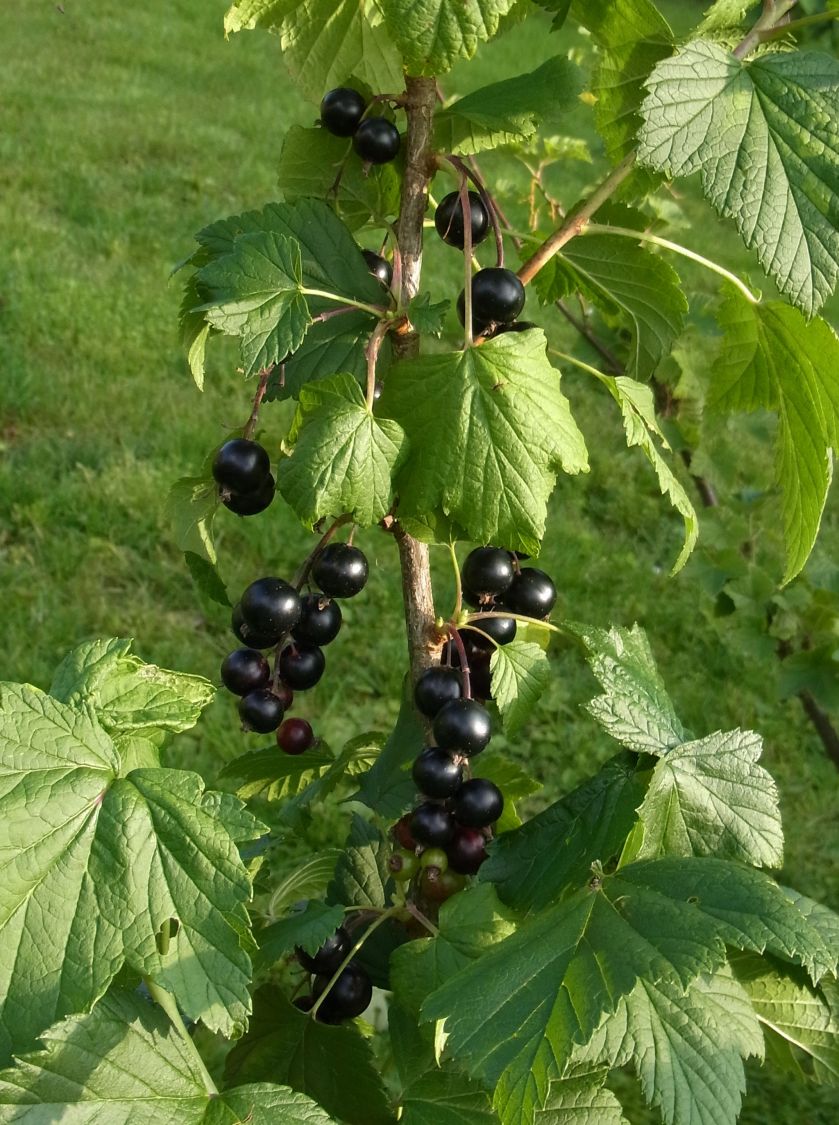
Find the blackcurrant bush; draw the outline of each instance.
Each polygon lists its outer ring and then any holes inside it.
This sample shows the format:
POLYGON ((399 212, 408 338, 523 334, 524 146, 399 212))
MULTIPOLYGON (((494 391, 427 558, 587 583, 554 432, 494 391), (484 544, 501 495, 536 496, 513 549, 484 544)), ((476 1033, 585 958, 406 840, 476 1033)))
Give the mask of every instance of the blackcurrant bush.
POLYGON ((448 865, 448 858, 446 852, 441 848, 434 847, 424 850, 419 860, 420 867, 424 869, 435 868, 441 873, 447 869, 448 865))
POLYGON ((411 813, 407 813, 400 818, 394 825, 392 830, 395 840, 406 850, 413 851, 418 846, 416 840, 413 836, 411 830, 411 813))
MULTIPOLYGON (((338 977, 318 1010, 318 1017, 327 1022, 337 1022, 361 1015, 369 1005, 372 998, 372 983, 366 971, 357 962, 350 962, 338 977)), ((313 990, 316 999, 323 993, 331 978, 330 974, 316 977, 313 990)))
MULTIPOLYGON (((517 630, 517 624, 515 619, 511 617, 489 617, 476 619, 473 623, 478 632, 467 630, 472 636, 474 645, 478 648, 493 651, 495 646, 481 634, 485 634, 499 645, 505 645, 515 638, 517 630)), ((507 608, 500 605, 493 606, 493 612, 503 612, 507 608)))
POLYGON ((311 645, 324 646, 336 638, 340 630, 342 622, 342 611, 336 602, 319 593, 304 595, 301 601, 301 612, 299 620, 291 632, 295 640, 311 645))
POLYGON ((250 648, 235 650, 226 657, 221 666, 221 678, 226 688, 237 695, 243 696, 250 692, 267 686, 271 676, 270 666, 262 653, 250 648))
POLYGON ((217 452, 212 467, 212 474, 218 484, 233 491, 244 493, 257 491, 261 488, 270 472, 270 460, 267 452, 259 443, 243 438, 228 440, 217 452))
POLYGON ((465 561, 462 570, 462 582, 464 590, 474 598, 481 599, 502 594, 511 586, 515 573, 509 552, 501 548, 491 547, 479 547, 470 552, 465 561))
POLYGON ((317 558, 312 569, 312 575, 315 582, 324 593, 331 597, 348 598, 357 595, 366 585, 369 570, 367 560, 364 554, 359 548, 341 543, 327 545, 317 558))
POLYGON ((277 741, 280 748, 289 755, 298 755, 303 753, 314 744, 314 735, 311 725, 305 720, 301 718, 291 718, 283 721, 277 732, 277 741))
POLYGON ((450 870, 465 875, 475 874, 487 857, 485 836, 479 830, 463 827, 459 827, 446 849, 450 870))
POLYGON ((343 927, 339 927, 313 955, 307 953, 299 946, 295 947, 295 953, 300 964, 310 973, 327 974, 331 975, 336 971, 351 949, 352 942, 349 934, 343 927))
POLYGON ((275 481, 273 476, 269 473, 261 487, 254 492, 246 493, 231 492, 223 501, 224 505, 235 514, 243 517, 257 514, 267 509, 273 501, 275 496, 275 481))
POLYGON ((238 707, 238 711, 243 724, 246 728, 259 733, 267 733, 276 729, 283 720, 284 712, 281 700, 267 688, 262 688, 249 693, 240 700, 238 707))
POLYGON ((514 579, 505 595, 505 601, 512 612, 533 618, 542 619, 548 616, 556 603, 557 591, 553 582, 547 574, 535 568, 522 568, 514 579))
POLYGON ((453 811, 458 824, 472 828, 484 828, 494 823, 500 816, 504 806, 503 794, 495 784, 485 778, 474 778, 464 782, 454 797, 453 811))
POLYGON ((429 718, 433 718, 444 704, 460 698, 462 694, 461 675, 456 669, 440 665, 429 668, 418 679, 415 687, 414 698, 417 709, 429 718))
POLYGON ((423 750, 413 763, 412 776, 415 784, 423 795, 433 798, 445 798, 453 796, 462 783, 462 766, 456 763, 449 752, 435 747, 431 747, 423 750))
POLYGON ((452 839, 456 828, 455 822, 451 814, 441 805, 430 802, 425 802, 417 807, 411 815, 410 830, 413 837, 421 844, 433 847, 442 847, 452 839))
POLYGON ((468 756, 476 755, 483 751, 489 742, 492 732, 489 714, 481 704, 474 700, 460 699, 447 704, 440 710, 433 723, 433 733, 438 746, 444 749, 460 752, 468 756))
POLYGON ((234 634, 245 646, 256 649, 265 649, 275 647, 280 638, 280 634, 270 633, 261 633, 251 627, 245 622, 240 603, 233 608, 231 620, 231 626, 234 634))
POLYGON ((421 884, 422 894, 431 901, 438 902, 445 901, 464 888, 466 880, 463 876, 451 870, 441 872, 434 868, 428 868, 423 873, 421 884))
POLYGON ((282 635, 289 631, 299 620, 301 609, 301 599, 296 589, 284 580, 272 577, 266 577, 251 583, 242 594, 240 603, 243 618, 248 627, 263 635, 276 634, 282 635))
POLYGON ((374 164, 382 164, 392 161, 398 154, 401 141, 400 135, 395 125, 383 117, 370 116, 363 120, 354 133, 353 146, 356 152, 364 161, 374 164))
POLYGON ((320 116, 321 124, 332 134, 341 137, 348 137, 354 135, 366 108, 366 100, 359 92, 351 88, 339 87, 328 92, 321 101, 320 116))
POLYGON ((418 869, 419 863, 418 858, 414 852, 406 849, 401 849, 392 855, 388 861, 388 868, 394 879, 400 882, 405 882, 411 879, 418 869))
MULTIPOLYGON (((465 243, 465 226, 463 209, 459 191, 454 191, 444 197, 436 209, 434 219, 437 232, 441 239, 448 244, 462 250, 465 243)), ((481 243, 488 234, 490 217, 478 193, 471 191, 468 194, 470 206, 470 221, 473 247, 481 243)))
POLYGON ((372 251, 367 249, 362 249, 362 254, 368 267, 370 273, 386 288, 390 288, 393 277, 393 270, 391 264, 384 258, 372 251))
POLYGON ((280 675, 284 683, 294 690, 307 690, 315 686, 321 678, 325 669, 325 658, 321 649, 317 646, 294 644, 283 649, 279 658, 280 675))
POLYGON ((473 317, 475 321, 485 323, 507 323, 515 321, 524 306, 525 300, 525 290, 520 280, 514 272, 505 268, 492 267, 479 270, 472 279, 472 301, 473 317))

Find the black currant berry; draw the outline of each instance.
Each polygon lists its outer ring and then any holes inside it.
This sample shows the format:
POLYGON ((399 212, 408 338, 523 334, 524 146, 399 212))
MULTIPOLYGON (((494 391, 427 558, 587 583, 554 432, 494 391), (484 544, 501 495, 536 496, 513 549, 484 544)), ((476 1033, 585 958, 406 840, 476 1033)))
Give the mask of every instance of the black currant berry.
POLYGON ((451 870, 441 871, 435 868, 427 868, 423 873, 421 883, 422 894, 428 899, 435 902, 444 902, 465 887, 465 880, 462 875, 451 870))
MULTIPOLYGON (((481 631, 480 633, 470 630, 474 645, 481 649, 494 650, 493 640, 500 645, 505 645, 515 638, 517 630, 517 623, 513 617, 488 617, 476 619, 473 623, 475 628, 481 631), (486 634, 491 640, 486 639, 482 634, 486 634)), ((506 607, 498 605, 493 607, 493 612, 504 612, 506 607)))
POLYGON ((499 788, 489 780, 481 778, 474 778, 464 782, 454 797, 453 808, 455 818, 460 825, 472 828, 484 828, 494 823, 500 816, 504 806, 504 798, 499 788))
POLYGON ((275 496, 275 481, 273 476, 269 473, 261 487, 254 492, 246 493, 232 492, 222 501, 227 508, 239 516, 249 516, 257 514, 267 509, 273 501, 275 496))
POLYGON ((499 325, 494 334, 499 335, 509 332, 518 333, 535 329, 539 326, 533 322, 525 321, 515 321, 511 323, 499 325))
POLYGON ((505 600, 511 612, 533 618, 542 619, 548 616, 556 603, 557 591, 553 582, 547 574, 535 568, 522 568, 514 579, 505 595, 505 600))
POLYGON ((314 744, 314 735, 311 725, 305 720, 301 718, 291 718, 283 721, 277 732, 277 741, 280 748, 289 755, 298 755, 303 753, 314 744))
POLYGON ((386 288, 390 288, 393 276, 393 270, 391 264, 384 258, 372 251, 367 249, 362 249, 362 254, 368 267, 369 272, 386 288))
POLYGON ((294 644, 283 649, 279 657, 280 675, 284 683, 294 690, 307 690, 315 686, 321 678, 325 669, 325 658, 321 649, 317 646, 294 644))
MULTIPOLYGON (((337 979, 318 1009, 318 1017, 325 1022, 338 1022, 361 1015, 369 1005, 372 998, 372 983, 366 971, 357 962, 350 962, 337 979)), ((319 997, 324 991, 331 978, 331 974, 316 977, 313 990, 315 997, 319 997)))
POLYGON ((425 802, 417 807, 411 815, 410 830, 413 837, 421 844, 433 847, 443 847, 453 838, 456 828, 453 816, 441 805, 431 802, 425 802))
POLYGON ((271 676, 270 666, 261 652, 248 648, 235 650, 224 659, 221 668, 221 678, 226 688, 237 695, 244 696, 250 692, 267 686, 271 676))
POLYGON ((489 715, 485 708, 477 701, 461 699, 447 704, 440 710, 433 723, 433 733, 438 746, 444 749, 460 752, 468 756, 477 755, 486 748, 491 736, 491 723, 489 715))
POLYGON ((509 552, 503 549, 489 546, 477 548, 470 552, 465 561, 462 570, 462 580, 464 591, 476 599, 482 599, 503 594, 509 587, 513 580, 515 572, 509 552))
POLYGON ((358 155, 365 161, 374 164, 382 164, 392 161, 399 152, 401 138, 396 126, 383 117, 370 116, 364 119, 356 129, 353 139, 353 146, 358 155))
POLYGON ((245 622, 240 603, 233 608, 231 626, 235 636, 246 646, 255 649, 265 649, 275 647, 280 638, 280 634, 270 633, 260 633, 245 622))
POLYGON ((284 711, 281 700, 267 688, 262 688, 249 693, 240 700, 238 707, 238 711, 243 724, 246 728, 259 733, 268 733, 276 729, 282 721, 284 716, 284 711))
MULTIPOLYGON (((470 672, 470 685, 473 696, 481 700, 492 699, 490 663, 492 654, 491 649, 479 648, 476 643, 477 634, 472 630, 463 630, 460 634, 466 653, 470 672)), ((443 648, 443 661, 453 668, 459 669, 461 664, 459 652, 453 642, 449 641, 443 648)))
POLYGON ((471 828, 459 827, 452 840, 446 847, 450 870, 465 875, 475 874, 488 856, 485 848, 486 840, 482 832, 471 828))
POLYGON ((299 946, 295 946, 295 953, 300 964, 310 973, 326 974, 331 975, 336 971, 351 949, 352 941, 349 934, 343 927, 339 927, 313 955, 307 953, 299 946))
POLYGON ((297 591, 287 582, 279 578, 267 577, 251 583, 243 593, 240 602, 243 619, 247 626, 262 635, 281 635, 291 630, 299 619, 301 610, 301 599, 297 591))
POLYGON ((426 848, 420 857, 419 862, 421 869, 435 868, 439 874, 448 869, 448 858, 446 853, 442 848, 436 847, 426 848))
POLYGON ((276 685, 272 685, 272 689, 279 699, 283 707, 286 712, 290 710, 293 702, 294 696, 291 688, 279 681, 276 685))
POLYGON ((366 585, 369 570, 367 560, 364 554, 359 548, 341 543, 327 545, 320 554, 314 564, 312 574, 314 581, 324 593, 331 597, 348 598, 357 595, 366 585))
POLYGON ((515 321, 524 306, 525 300, 525 290, 520 280, 513 271, 498 267, 491 267, 480 270, 472 279, 472 301, 473 317, 475 321, 485 323, 509 323, 515 321))
POLYGON ((417 842, 414 838, 411 831, 411 813, 407 813, 400 818, 394 825, 392 831, 394 838, 404 850, 412 851, 418 847, 417 842))
POLYGON ((366 100, 359 92, 351 88, 339 87, 328 92, 322 100, 320 108, 320 118, 322 126, 335 136, 348 137, 354 135, 366 108, 366 100))
POLYGON ((449 752, 434 747, 423 750, 413 763, 412 776, 415 784, 423 795, 433 798, 447 798, 453 796, 462 784, 462 766, 456 763, 449 752))
POLYGON ((339 604, 320 593, 307 594, 302 598, 300 619, 291 632, 294 639, 306 644, 321 646, 328 644, 336 638, 340 630, 342 622, 342 614, 339 604))
POLYGON ((270 460, 267 452, 259 443, 242 438, 236 438, 228 441, 221 447, 215 457, 212 467, 212 475, 219 485, 232 491, 246 493, 259 490, 270 472, 270 460))
POLYGON ((293 1004, 296 1008, 302 1012, 307 1013, 311 1010, 315 1001, 313 996, 302 996, 294 999, 293 1004))
MULTIPOLYGON (((483 336, 489 334, 491 329, 491 323, 480 321, 476 318, 473 305, 472 328, 472 333, 473 337, 483 336)), ((461 290, 456 303, 457 314, 461 325, 465 325, 465 294, 461 290)))
POLYGON ((414 694, 415 703, 418 710, 429 718, 434 718, 440 709, 448 702, 461 698, 462 688, 460 673, 454 668, 442 666, 435 666, 426 670, 417 681, 414 694))
MULTIPOLYGON (((465 226, 463 210, 459 191, 454 191, 445 196, 437 207, 434 220, 437 233, 444 242, 459 249, 464 249, 465 239, 465 226)), ((473 248, 479 244, 486 238, 489 228, 489 215, 480 197, 475 191, 468 192, 470 207, 470 216, 473 248)))

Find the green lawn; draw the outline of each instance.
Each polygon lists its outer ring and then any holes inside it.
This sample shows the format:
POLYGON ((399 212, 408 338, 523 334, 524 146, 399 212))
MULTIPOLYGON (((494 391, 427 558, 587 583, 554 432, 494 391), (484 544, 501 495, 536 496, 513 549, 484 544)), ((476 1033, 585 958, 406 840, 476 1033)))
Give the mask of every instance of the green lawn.
MULTIPOLYGON (((68 648, 91 635, 133 636, 144 659, 213 677, 231 642, 224 610, 197 597, 161 509, 171 481, 198 469, 208 449, 247 417, 250 388, 242 387, 231 350, 213 355, 203 397, 189 378, 176 333, 178 285, 167 280, 172 264, 189 252, 193 232, 215 218, 271 199, 276 161, 285 128, 316 113, 295 96, 282 71, 277 44, 265 34, 222 39, 223 1, 151 0, 140 6, 101 0, 94 6, 66 0, 63 13, 53 4, 34 4, 4 27, 0 147, 0 577, 4 592, 4 677, 48 685, 52 668, 68 648)), ((611 399, 571 373, 566 384, 592 445, 592 473, 559 482, 542 559, 562 590, 561 615, 595 623, 644 624, 685 723, 698 733, 741 725, 759 728, 767 740, 765 762, 779 780, 789 838, 783 879, 839 908, 839 843, 836 832, 837 776, 796 702, 775 702, 775 657, 722 644, 698 580, 701 558, 674 580, 667 575, 680 543, 680 523, 661 499, 647 464, 627 451, 611 399)), ((372 727, 387 727, 398 706, 404 644, 394 546, 387 536, 369 532, 360 538, 374 566, 367 592, 346 608, 347 628, 329 654, 329 674, 300 708, 333 743, 372 727)), ((537 804, 554 799, 614 751, 579 708, 595 686, 573 651, 556 653, 556 680, 512 752, 546 782, 537 804)), ((262 519, 242 521, 223 511, 217 522, 221 569, 233 593, 262 573, 291 574, 312 543, 279 503, 262 519)), ((198 730, 175 744, 172 759, 212 775, 245 746, 229 698, 219 698, 198 730)), ((446 82, 447 91, 463 91, 546 58, 555 46, 542 27, 524 26, 446 82)), ((741 1120, 778 1124, 832 1120, 826 1097, 760 1077, 741 1120)), ((456 255, 435 244, 430 263, 440 292, 457 293, 456 255)), ((771 473, 759 428, 751 427, 744 475, 771 473)), ((566 203, 593 176, 590 165, 572 164, 563 187, 566 203)), ((434 556, 441 613, 452 588, 445 551, 434 556)), ((288 417, 285 408, 265 412, 265 441, 277 445, 288 417)), ((746 425, 734 419, 714 439, 737 451, 746 425)), ((712 220, 705 206, 689 194, 683 201, 697 231, 712 220)), ((838 526, 830 511, 819 551, 835 558, 838 526)), ((732 266, 751 268, 728 230, 732 266)), ((500 157, 484 161, 488 176, 505 176, 500 157)), ((565 348, 575 342, 557 322, 551 329, 565 348)), ((714 514, 702 523, 709 538, 722 518, 714 514)))

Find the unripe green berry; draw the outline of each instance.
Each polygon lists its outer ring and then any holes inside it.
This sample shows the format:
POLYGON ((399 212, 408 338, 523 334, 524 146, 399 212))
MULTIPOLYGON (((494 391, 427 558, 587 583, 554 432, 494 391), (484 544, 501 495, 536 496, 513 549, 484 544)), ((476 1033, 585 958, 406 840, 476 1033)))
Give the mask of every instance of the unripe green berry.
POLYGON ((414 853, 404 849, 401 849, 390 857, 388 864, 389 869, 394 879, 400 882, 409 881, 417 871, 419 864, 418 858, 414 853))
POLYGON ((444 849, 431 847, 425 850, 422 854, 419 860, 420 865, 423 869, 436 868, 441 874, 447 870, 448 866, 448 858, 444 849))

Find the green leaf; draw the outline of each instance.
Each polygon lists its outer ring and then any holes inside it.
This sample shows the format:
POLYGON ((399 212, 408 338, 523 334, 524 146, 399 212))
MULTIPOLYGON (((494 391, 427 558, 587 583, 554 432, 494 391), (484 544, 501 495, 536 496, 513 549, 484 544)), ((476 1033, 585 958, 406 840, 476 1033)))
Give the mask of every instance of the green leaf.
POLYGON ((184 559, 198 590, 215 603, 230 608, 231 604, 225 585, 216 568, 205 557, 187 550, 184 554, 184 559))
POLYGON ((456 101, 435 116, 434 147, 445 153, 469 155, 532 136, 542 120, 555 118, 572 108, 580 89, 579 70, 566 58, 556 57, 548 60, 535 70, 485 86, 456 101))
POLYGON ((192 553, 206 559, 215 568, 216 554, 213 541, 212 527, 214 518, 220 504, 217 485, 211 479, 202 477, 191 477, 178 479, 172 486, 167 498, 167 518, 173 526, 177 546, 183 551, 192 553))
POLYGON ((608 1073, 604 1070, 568 1076, 560 1081, 551 1083, 547 1100, 544 1109, 537 1110, 534 1117, 535 1125, 629 1125, 616 1096, 603 1085, 608 1073))
POLYGON ((174 1031, 162 1011, 133 994, 115 992, 102 999, 89 1015, 71 1017, 41 1035, 45 1048, 23 1057, 16 1066, 0 1073, 0 1107, 19 1107, 0 1112, 1 1119, 31 1125, 64 1119, 82 1125, 104 1125, 129 1122, 133 1125, 229 1125, 246 1120, 251 1125, 334 1125, 334 1119, 311 1100, 282 1086, 264 1084, 252 1085, 210 1097, 196 1063, 195 1053, 174 1031))
POLYGON ((339 849, 328 849, 322 852, 311 854, 305 861, 278 879, 271 894, 270 907, 272 911, 278 913, 300 900, 323 895, 332 876, 340 853, 339 849))
POLYGON ((388 888, 393 886, 387 862, 393 850, 387 839, 373 826, 356 813, 353 817, 346 844, 339 857, 333 878, 327 890, 327 902, 379 909, 386 907, 389 897, 388 888))
POLYGON ((514 6, 514 0, 408 0, 381 0, 388 31, 402 54, 407 72, 412 75, 435 75, 447 72, 461 58, 472 58, 481 42, 489 41, 497 34, 501 20, 514 6))
POLYGON ((325 751, 313 747, 303 755, 296 757, 283 754, 275 746, 261 750, 251 751, 225 765, 220 774, 220 778, 235 781, 237 795, 243 799, 260 796, 272 802, 295 797, 318 778, 323 777, 336 760, 325 751))
POLYGON ((447 299, 432 304, 430 294, 421 292, 411 303, 408 310, 409 319, 415 331, 423 335, 441 335, 444 327, 444 321, 451 302, 447 299))
POLYGON ((322 517, 344 513, 351 514, 355 523, 363 527, 375 525, 385 514, 391 505, 393 491, 392 478, 407 454, 404 431, 397 423, 387 418, 374 417, 355 378, 348 374, 339 374, 302 388, 299 405, 290 436, 295 444, 291 456, 281 462, 278 468, 279 490, 306 527, 312 528, 322 517))
POLYGON ((547 501, 560 468, 571 474, 588 470, 585 443, 559 387, 559 377, 546 358, 544 333, 538 330, 500 335, 483 346, 455 353, 425 356, 396 365, 389 374, 380 402, 381 412, 402 424, 411 450, 396 479, 400 512, 417 519, 438 509, 462 525, 473 541, 498 543, 535 554, 545 527, 547 501))
POLYGON ((522 822, 515 808, 516 801, 539 791, 542 787, 542 783, 528 774, 515 762, 500 751, 490 748, 482 753, 480 761, 480 776, 489 780, 498 786, 504 796, 504 810, 493 828, 496 836, 521 826, 522 822))
MULTIPOLYGON (((302 388, 308 383, 342 372, 353 374, 361 383, 366 383, 366 346, 375 323, 371 315, 360 311, 353 311, 337 317, 317 322, 311 326, 300 348, 279 368, 274 371, 269 379, 265 400, 298 398, 302 388)), ((377 374, 382 374, 389 366, 391 346, 386 338, 379 355, 377 374)))
POLYGON ((185 283, 184 293, 179 314, 179 324, 183 344, 187 350, 188 364, 195 383, 200 391, 204 390, 205 361, 206 343, 212 329, 206 321, 202 312, 196 310, 204 299, 199 288, 196 274, 192 274, 185 283))
POLYGON ((522 641, 514 638, 510 643, 495 648, 490 661, 493 698, 501 714, 507 736, 515 735, 532 716, 532 711, 550 681, 551 671, 547 655, 539 645, 532 642, 522 641))
POLYGON ((214 1029, 233 1036, 243 1028, 249 1008, 250 940, 246 908, 252 890, 235 841, 260 834, 261 827, 232 797, 207 795, 198 775, 175 770, 136 769, 122 779, 116 750, 87 703, 72 708, 26 685, 0 686, 0 852, 4 857, 4 876, 0 890, 0 1053, 29 1048, 44 1027, 72 1011, 84 1011, 100 997, 125 962, 173 991, 184 1011, 214 1029), (154 937, 170 917, 180 922, 166 955, 159 955, 154 937))
POLYGON ((384 745, 377 759, 363 776, 358 793, 353 798, 362 802, 382 817, 396 819, 414 799, 416 790, 410 775, 406 768, 425 746, 425 734, 413 701, 413 687, 408 676, 403 687, 403 696, 396 724, 384 745))
POLYGON ((264 928, 256 935, 259 946, 259 954, 254 964, 257 969, 270 967, 286 953, 298 946, 311 954, 315 953, 344 921, 344 909, 340 906, 328 906, 321 902, 309 900, 303 909, 298 910, 264 928))
POLYGON ((834 289, 839 275, 839 213, 836 206, 839 182, 839 61, 814 52, 769 53, 749 62, 740 62, 722 46, 698 39, 656 67, 647 84, 649 93, 642 107, 644 123, 639 136, 639 160, 670 176, 687 176, 700 171, 703 193, 722 216, 733 218, 746 245, 756 250, 760 263, 788 299, 808 316, 814 315, 834 289))
POLYGON ((735 31, 742 27, 747 12, 756 6, 758 0, 716 0, 705 13, 705 17, 697 29, 698 34, 703 36, 735 31))
POLYGON ((725 733, 718 732, 696 742, 688 742, 667 752, 656 765, 639 813, 644 827, 644 840, 638 858, 654 857, 660 854, 681 855, 713 855, 727 859, 737 859, 759 866, 780 867, 783 862, 783 835, 777 788, 770 774, 757 763, 763 749, 761 737, 755 733, 736 730, 725 733))
POLYGON ((254 994, 254 1013, 248 1032, 233 1048, 226 1060, 225 1079, 235 1085, 268 1080, 277 1081, 317 1101, 324 1109, 349 1125, 381 1125, 393 1121, 369 1043, 352 1023, 337 1027, 324 1025, 292 1006, 278 988, 266 985, 254 994))
POLYGON ((779 419, 776 472, 782 491, 782 513, 787 565, 783 580, 786 584, 802 570, 817 536, 832 474, 831 448, 837 445, 837 412, 839 408, 839 340, 829 324, 818 318, 807 324, 798 311, 775 301, 754 306, 729 291, 717 317, 724 332, 722 349, 716 362, 708 403, 710 409, 720 411, 749 411, 761 408, 777 410, 779 419))
POLYGON ((79 707, 86 703, 92 708, 100 725, 111 735, 152 728, 173 732, 182 732, 194 726, 204 709, 213 699, 215 692, 212 684, 202 677, 167 670, 144 662, 131 653, 131 640, 99 639, 84 644, 71 651, 57 668, 50 689, 50 695, 62 702, 79 707))

